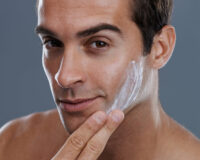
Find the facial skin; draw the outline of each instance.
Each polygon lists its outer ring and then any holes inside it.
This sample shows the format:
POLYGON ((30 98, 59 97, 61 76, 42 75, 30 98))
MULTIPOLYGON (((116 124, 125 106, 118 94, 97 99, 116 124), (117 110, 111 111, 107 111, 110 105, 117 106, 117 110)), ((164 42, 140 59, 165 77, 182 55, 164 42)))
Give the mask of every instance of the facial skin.
POLYGON ((129 64, 132 60, 137 62, 141 58, 143 49, 141 33, 135 23, 131 21, 130 14, 128 9, 129 1, 113 0, 108 1, 96 0, 98 1, 88 0, 87 3, 83 0, 63 0, 56 2, 53 0, 40 0, 38 8, 38 24, 37 31, 43 43, 43 55, 42 53, 43 66, 49 82, 53 95, 55 101, 62 120, 69 132, 73 132, 88 117, 93 113, 99 110, 105 111, 113 102, 117 92, 121 86, 120 81, 129 64), (96 98, 90 105, 88 108, 80 112, 67 112, 61 108, 60 100, 71 100, 96 98), (101 30, 95 33, 85 34, 84 31, 101 26, 104 24, 114 26, 119 29, 112 30, 105 27, 101 30))

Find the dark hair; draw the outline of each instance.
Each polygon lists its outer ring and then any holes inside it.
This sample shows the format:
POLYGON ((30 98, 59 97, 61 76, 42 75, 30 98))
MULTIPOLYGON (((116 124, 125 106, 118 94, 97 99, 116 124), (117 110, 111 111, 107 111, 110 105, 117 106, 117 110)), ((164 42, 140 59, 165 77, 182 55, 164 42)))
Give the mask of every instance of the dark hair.
POLYGON ((170 20, 172 12, 173 4, 173 0, 131 0, 132 20, 136 23, 140 30, 142 34, 143 38, 144 51, 144 55, 147 55, 151 50, 154 36, 166 25, 170 23, 170 20))

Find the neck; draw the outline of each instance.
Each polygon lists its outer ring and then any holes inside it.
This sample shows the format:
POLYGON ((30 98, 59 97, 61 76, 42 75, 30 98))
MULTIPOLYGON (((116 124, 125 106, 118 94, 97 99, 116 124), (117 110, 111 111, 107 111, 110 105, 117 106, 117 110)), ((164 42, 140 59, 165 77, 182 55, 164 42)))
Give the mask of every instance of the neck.
MULTIPOLYGON (((155 94, 153 94, 144 100, 140 103, 139 103, 132 109, 127 113, 125 114, 125 118, 123 122, 120 126, 111 137, 108 142, 104 151, 99 160, 107 159, 114 160, 122 160, 127 159, 125 160, 149 159, 153 159, 154 155, 158 146, 158 143, 163 136, 164 128, 169 121, 168 117, 164 112, 161 106, 159 101, 157 92, 151 92, 155 94)), ((158 89, 154 88, 154 91, 158 89)))
POLYGON ((133 109, 125 115, 125 117, 124 121, 112 136, 107 144, 107 145, 102 155, 99 160, 108 159, 108 158, 112 160, 122 160, 127 159, 125 160, 144 159, 151 158, 155 154, 157 146, 158 138, 161 138, 163 125, 165 127, 164 123, 167 123, 167 117, 163 111, 161 107, 159 101, 157 104, 157 111, 159 115, 160 118, 154 118, 155 106, 149 106, 152 104, 148 102, 144 102, 143 104, 139 104, 133 109))

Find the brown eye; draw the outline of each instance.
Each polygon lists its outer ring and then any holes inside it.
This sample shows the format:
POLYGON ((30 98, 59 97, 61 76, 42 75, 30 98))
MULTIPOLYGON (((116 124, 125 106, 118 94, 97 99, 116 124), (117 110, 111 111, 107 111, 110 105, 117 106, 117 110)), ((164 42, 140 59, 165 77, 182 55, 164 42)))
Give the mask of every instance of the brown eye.
POLYGON ((57 40, 53 39, 48 39, 44 41, 43 45, 48 49, 58 47, 62 47, 63 46, 61 42, 57 40))
POLYGON ((108 46, 108 44, 106 42, 102 41, 93 41, 95 42, 91 43, 91 48, 98 48, 96 49, 100 48, 103 48, 108 46))

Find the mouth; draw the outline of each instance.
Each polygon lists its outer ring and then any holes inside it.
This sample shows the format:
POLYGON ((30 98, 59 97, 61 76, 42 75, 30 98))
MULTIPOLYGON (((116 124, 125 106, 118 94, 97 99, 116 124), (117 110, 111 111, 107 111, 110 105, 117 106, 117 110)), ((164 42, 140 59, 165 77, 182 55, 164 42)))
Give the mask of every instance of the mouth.
POLYGON ((80 99, 68 100, 70 99, 59 100, 59 104, 60 108, 67 112, 80 112, 85 110, 91 107, 92 105, 95 101, 95 100, 99 98, 100 97, 95 97, 93 98, 84 99, 80 99))

